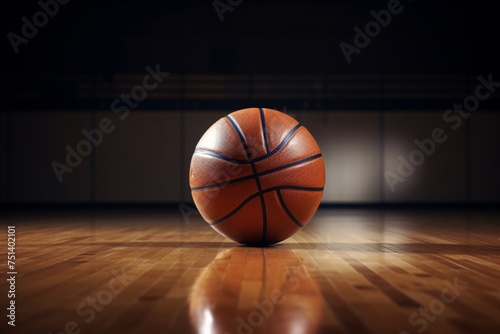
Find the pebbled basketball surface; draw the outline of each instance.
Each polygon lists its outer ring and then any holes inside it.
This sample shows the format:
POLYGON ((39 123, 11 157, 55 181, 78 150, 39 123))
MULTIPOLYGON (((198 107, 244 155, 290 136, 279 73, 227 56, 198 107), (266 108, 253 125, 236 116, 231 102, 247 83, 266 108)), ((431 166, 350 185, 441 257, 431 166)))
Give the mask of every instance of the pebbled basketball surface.
POLYGON ((276 243, 288 238, 309 222, 319 206, 325 183, 325 175, 324 162, 318 145, 307 129, 290 116, 276 110, 263 108, 249 108, 236 111, 219 120, 208 129, 198 143, 191 161, 190 172, 190 183, 193 199, 202 216, 216 231, 237 242, 252 245, 264 245, 276 243))

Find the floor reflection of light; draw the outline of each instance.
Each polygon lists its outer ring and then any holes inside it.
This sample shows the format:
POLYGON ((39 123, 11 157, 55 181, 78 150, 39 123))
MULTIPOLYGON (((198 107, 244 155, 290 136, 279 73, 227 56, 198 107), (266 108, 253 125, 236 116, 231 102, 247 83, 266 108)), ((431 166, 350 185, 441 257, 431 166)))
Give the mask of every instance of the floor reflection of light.
POLYGON ((200 334, 212 334, 213 332, 213 317, 209 309, 205 309, 203 312, 203 317, 200 334))
POLYGON ((303 334, 308 332, 307 324, 305 320, 300 318, 301 317, 297 317, 291 324, 291 329, 290 334, 303 334))
POLYGON ((318 327, 323 311, 323 303, 315 277, 308 274, 303 265, 307 260, 288 249, 265 249, 237 247, 220 251, 212 262, 197 277, 190 295, 189 304, 191 323, 198 334, 253 333, 285 333, 310 334, 317 333, 318 327), (274 301, 276 290, 282 297, 279 302, 274 301), (271 306, 263 306, 272 304, 272 311, 267 310, 271 306), (243 268, 245 275, 240 274, 243 268))

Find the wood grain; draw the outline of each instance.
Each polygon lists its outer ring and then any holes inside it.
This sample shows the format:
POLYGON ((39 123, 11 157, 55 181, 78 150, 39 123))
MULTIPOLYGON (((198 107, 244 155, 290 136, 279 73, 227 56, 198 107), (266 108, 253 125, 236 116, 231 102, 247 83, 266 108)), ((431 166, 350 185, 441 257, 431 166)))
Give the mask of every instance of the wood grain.
POLYGON ((3 333, 342 333, 474 333, 500 333, 500 214, 492 212, 389 212, 344 210, 320 210, 311 223, 291 238, 274 247, 258 248, 240 246, 219 235, 196 214, 187 223, 177 211, 161 210, 123 210, 87 212, 72 211, 62 212, 13 213, 2 219, 0 262, 2 277, 0 303, 3 310, 7 307, 7 286, 5 282, 7 225, 15 225, 17 237, 16 328, 7 326, 5 314, 0 325, 3 333))

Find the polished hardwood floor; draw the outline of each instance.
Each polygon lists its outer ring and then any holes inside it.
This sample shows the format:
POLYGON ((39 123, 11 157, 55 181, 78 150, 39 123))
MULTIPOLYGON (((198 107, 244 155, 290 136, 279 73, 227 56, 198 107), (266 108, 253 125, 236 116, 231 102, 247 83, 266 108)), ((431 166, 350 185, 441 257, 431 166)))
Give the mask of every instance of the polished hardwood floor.
POLYGON ((500 213, 491 211, 462 212, 413 210, 400 211, 323 209, 295 236, 273 247, 259 248, 240 246, 219 235, 195 214, 185 221, 178 211, 156 210, 43 211, 32 213, 4 213, 1 236, 0 267, 2 273, 0 303, 3 311, 1 333, 204 333, 298 333, 500 333, 500 213), (16 226, 16 327, 9 326, 5 314, 7 305, 7 228, 10 224, 16 226))

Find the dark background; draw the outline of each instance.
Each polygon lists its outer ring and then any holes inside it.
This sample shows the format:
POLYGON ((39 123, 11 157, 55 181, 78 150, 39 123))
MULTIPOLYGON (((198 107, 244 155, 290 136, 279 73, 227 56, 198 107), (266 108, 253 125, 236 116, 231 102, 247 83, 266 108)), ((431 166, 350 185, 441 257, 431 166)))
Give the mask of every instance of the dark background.
POLYGON ((427 138, 435 127, 447 128, 441 119, 443 112, 473 92, 479 75, 500 81, 498 32, 500 27, 496 1, 456 2, 400 1, 404 9, 348 64, 338 45, 343 41, 353 44, 355 25, 361 28, 372 19, 369 11, 385 9, 388 1, 243 1, 220 20, 211 1, 118 1, 104 2, 74 0, 59 6, 58 14, 15 54, 6 36, 10 31, 20 35, 23 15, 30 19, 41 8, 36 1, 14 1, 1 4, 2 58, 0 132, 0 202, 8 205, 34 203, 175 203, 191 201, 187 184, 189 160, 197 140, 210 124, 231 111, 245 107, 260 106, 283 110, 298 118, 318 139, 327 163, 327 184, 324 202, 345 204, 434 203, 496 203, 500 201, 499 93, 485 101, 457 131, 448 130, 449 138, 393 193, 384 182, 384 171, 397 169, 397 155, 407 156, 415 147, 413 140, 427 138), (51 167, 53 160, 64 162, 66 144, 75 147, 83 138, 81 130, 95 128, 102 117, 111 117, 117 126, 88 157, 59 183, 51 167), (111 102, 143 81, 146 66, 156 66, 172 74, 122 122, 110 110, 111 102))
MULTIPOLYGON (((145 66, 161 62, 175 73, 278 73, 282 74, 369 73, 439 73, 468 74, 491 72, 498 67, 498 6, 495 1, 401 1, 403 9, 371 44, 348 67, 338 47, 341 40, 352 43, 354 26, 362 26, 372 19, 369 11, 385 9, 388 1, 243 1, 231 12, 224 12, 225 20, 221 22, 211 1, 77 1, 73 0, 65 5, 60 5, 59 13, 16 55, 12 51, 6 38, 3 43, 5 47, 4 72, 14 75, 21 73, 98 73, 107 76, 123 72, 142 72, 145 66)), ((5 35, 11 31, 19 34, 23 15, 29 18, 40 8, 36 1, 13 1, 2 4, 2 31, 5 35)))

